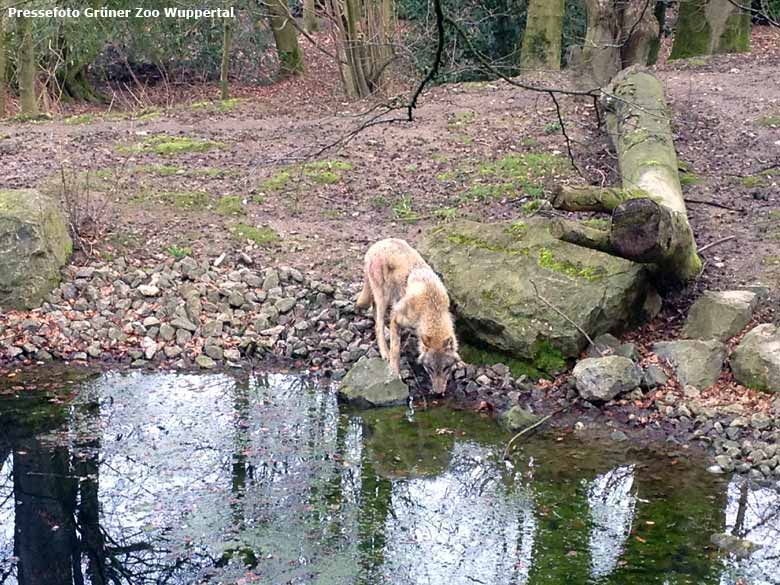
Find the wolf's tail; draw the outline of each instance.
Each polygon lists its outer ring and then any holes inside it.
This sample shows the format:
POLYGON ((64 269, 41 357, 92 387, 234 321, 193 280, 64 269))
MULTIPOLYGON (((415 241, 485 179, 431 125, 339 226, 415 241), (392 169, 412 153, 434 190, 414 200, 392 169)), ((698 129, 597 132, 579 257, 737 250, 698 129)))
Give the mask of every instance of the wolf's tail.
POLYGON ((356 301, 356 307, 363 309, 370 307, 372 304, 372 293, 370 284, 367 278, 364 281, 363 288, 356 301))

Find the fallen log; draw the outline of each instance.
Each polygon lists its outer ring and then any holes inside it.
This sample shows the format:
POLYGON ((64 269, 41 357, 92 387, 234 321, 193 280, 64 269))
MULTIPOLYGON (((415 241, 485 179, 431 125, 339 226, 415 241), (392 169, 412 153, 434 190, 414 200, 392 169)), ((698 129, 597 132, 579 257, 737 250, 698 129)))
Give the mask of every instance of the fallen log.
POLYGON ((616 148, 623 187, 635 195, 619 204, 613 212, 610 242, 618 254, 629 259, 657 264, 664 275, 680 282, 694 280, 701 272, 702 264, 688 219, 678 172, 678 161, 673 142, 669 109, 665 101, 662 83, 649 73, 630 68, 618 74, 607 89, 604 101, 607 112, 607 130, 616 148), (642 191, 645 197, 636 197, 637 191, 642 191))
POLYGON ((553 199, 554 207, 570 211, 591 211, 612 212, 609 246, 605 246, 603 239, 570 224, 560 229, 559 237, 573 243, 602 250, 635 261, 656 264, 665 279, 681 283, 695 279, 701 272, 702 264, 688 219, 678 172, 678 163, 671 130, 670 113, 664 98, 662 83, 652 75, 632 67, 619 73, 606 89, 603 103, 607 112, 607 130, 617 152, 623 188, 601 188, 590 186, 563 186, 558 188, 553 199))

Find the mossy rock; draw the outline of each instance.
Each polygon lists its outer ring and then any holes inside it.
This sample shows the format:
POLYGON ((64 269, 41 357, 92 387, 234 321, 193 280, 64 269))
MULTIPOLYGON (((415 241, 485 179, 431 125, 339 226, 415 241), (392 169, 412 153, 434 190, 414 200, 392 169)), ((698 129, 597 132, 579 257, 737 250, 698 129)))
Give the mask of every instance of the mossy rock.
POLYGON ((558 240, 551 235, 548 222, 540 217, 524 221, 525 229, 517 229, 517 222, 486 224, 474 222, 461 222, 433 229, 422 242, 421 252, 443 278, 455 307, 460 334, 481 346, 491 347, 515 357, 528 360, 538 360, 540 346, 556 351, 556 359, 578 356, 588 341, 577 328, 538 299, 534 283, 540 294, 591 336, 623 329, 638 320, 641 306, 648 291, 648 272, 642 265, 558 240))
POLYGON ((0 249, 4 250, 0 258, 0 309, 30 309, 38 307, 44 298, 60 282, 60 269, 67 261, 72 251, 72 243, 65 218, 54 199, 44 195, 35 190, 0 190, 0 249))

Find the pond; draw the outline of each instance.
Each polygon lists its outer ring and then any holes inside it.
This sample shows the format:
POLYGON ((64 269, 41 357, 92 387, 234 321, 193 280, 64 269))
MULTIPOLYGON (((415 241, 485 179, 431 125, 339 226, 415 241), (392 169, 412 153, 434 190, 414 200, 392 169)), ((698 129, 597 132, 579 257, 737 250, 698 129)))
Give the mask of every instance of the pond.
POLYGON ((104 374, 67 385, 64 392, 20 390, 0 399, 0 585, 198 583, 459 585, 560 584, 778 584, 780 560, 780 489, 705 474, 702 462, 601 442, 581 443, 573 434, 534 437, 525 441, 510 464, 501 459, 508 435, 482 415, 441 407, 412 412, 405 408, 359 412, 341 410, 332 391, 303 376, 271 374, 240 380, 226 375, 104 374), (710 543, 711 535, 727 531, 762 546, 745 559, 722 553, 710 543))

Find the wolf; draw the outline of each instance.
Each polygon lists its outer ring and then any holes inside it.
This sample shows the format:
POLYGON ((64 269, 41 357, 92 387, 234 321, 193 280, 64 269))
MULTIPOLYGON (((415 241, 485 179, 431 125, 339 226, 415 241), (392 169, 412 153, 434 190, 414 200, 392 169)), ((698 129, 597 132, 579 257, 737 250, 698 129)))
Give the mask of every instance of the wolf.
POLYGON ((397 375, 400 371, 400 328, 414 328, 418 338, 418 359, 430 377, 434 392, 444 395, 451 371, 461 361, 451 313, 448 293, 439 277, 416 250, 402 239, 391 238, 375 242, 365 254, 363 288, 356 301, 358 308, 374 308, 376 338, 381 356, 389 362, 391 368, 397 375), (390 307, 390 347, 388 351, 384 333, 386 315, 390 307))

